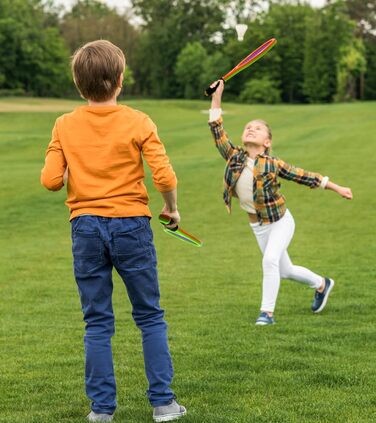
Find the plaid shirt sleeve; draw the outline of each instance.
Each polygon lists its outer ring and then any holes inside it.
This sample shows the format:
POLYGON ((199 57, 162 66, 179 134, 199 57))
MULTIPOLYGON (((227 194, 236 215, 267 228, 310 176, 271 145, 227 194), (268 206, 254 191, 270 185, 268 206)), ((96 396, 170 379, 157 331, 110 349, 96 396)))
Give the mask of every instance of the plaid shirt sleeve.
POLYGON ((221 117, 219 119, 208 123, 211 130, 216 146, 222 157, 227 161, 232 155, 239 150, 232 144, 227 135, 223 127, 223 121, 221 117))
POLYGON ((278 176, 284 179, 296 182, 297 183, 305 185, 311 188, 319 188, 325 181, 323 176, 317 173, 310 172, 300 168, 295 167, 289 164, 278 158, 277 157, 278 176))

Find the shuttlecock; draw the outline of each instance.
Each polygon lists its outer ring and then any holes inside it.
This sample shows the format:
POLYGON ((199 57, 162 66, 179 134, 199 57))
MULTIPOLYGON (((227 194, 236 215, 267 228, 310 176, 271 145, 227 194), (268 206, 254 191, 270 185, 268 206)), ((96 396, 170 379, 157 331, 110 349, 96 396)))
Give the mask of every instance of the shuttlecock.
POLYGON ((245 24, 237 24, 235 27, 237 33, 238 39, 238 41, 243 41, 245 32, 247 31, 248 26, 245 24))

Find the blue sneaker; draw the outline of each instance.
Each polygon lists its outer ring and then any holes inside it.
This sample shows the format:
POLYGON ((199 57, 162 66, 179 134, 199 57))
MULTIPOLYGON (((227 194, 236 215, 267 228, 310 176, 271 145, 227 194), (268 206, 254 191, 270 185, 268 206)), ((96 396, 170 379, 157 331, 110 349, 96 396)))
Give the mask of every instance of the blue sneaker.
POLYGON ((266 312, 261 312, 255 323, 257 325, 271 325, 275 324, 275 322, 273 316, 270 317, 266 312))
POLYGON ((320 294, 317 290, 315 293, 314 300, 312 304, 311 308, 314 313, 318 313, 322 311, 325 307, 330 293, 334 286, 334 280, 327 278, 325 278, 325 286, 324 291, 320 294))

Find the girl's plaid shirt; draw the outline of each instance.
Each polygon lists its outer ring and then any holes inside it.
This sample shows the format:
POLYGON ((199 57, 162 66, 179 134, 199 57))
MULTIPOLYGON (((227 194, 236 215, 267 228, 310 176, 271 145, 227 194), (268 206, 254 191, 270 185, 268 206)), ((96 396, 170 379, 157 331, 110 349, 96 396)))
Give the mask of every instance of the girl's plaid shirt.
MULTIPOLYGON (((317 173, 308 172, 303 169, 292 166, 277 157, 273 157, 265 152, 257 156, 254 161, 253 178, 253 199, 256 212, 260 224, 268 224, 279 220, 284 214, 286 210, 285 199, 280 190, 280 184, 276 178, 279 176, 284 179, 293 181, 313 188, 324 187, 329 179, 317 173)), ((231 213, 231 199, 233 195, 236 196, 235 190, 235 186, 240 175, 246 165, 247 155, 246 151, 241 147, 236 147, 232 144, 223 128, 222 122, 222 118, 217 120, 209 123, 209 124, 216 146, 223 158, 227 161, 224 176, 224 191, 223 196, 226 207, 229 213, 231 213)))

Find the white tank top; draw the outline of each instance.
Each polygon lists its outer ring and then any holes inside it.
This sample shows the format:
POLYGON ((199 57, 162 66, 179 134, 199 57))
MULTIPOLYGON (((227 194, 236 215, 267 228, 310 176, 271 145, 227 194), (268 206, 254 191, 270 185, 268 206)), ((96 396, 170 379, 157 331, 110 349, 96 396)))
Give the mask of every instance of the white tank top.
POLYGON ((256 212, 254 205, 253 198, 253 174, 254 160, 248 157, 246 165, 241 174, 237 182, 235 187, 235 191, 239 199, 240 203, 240 207, 247 212, 255 214, 256 212))

